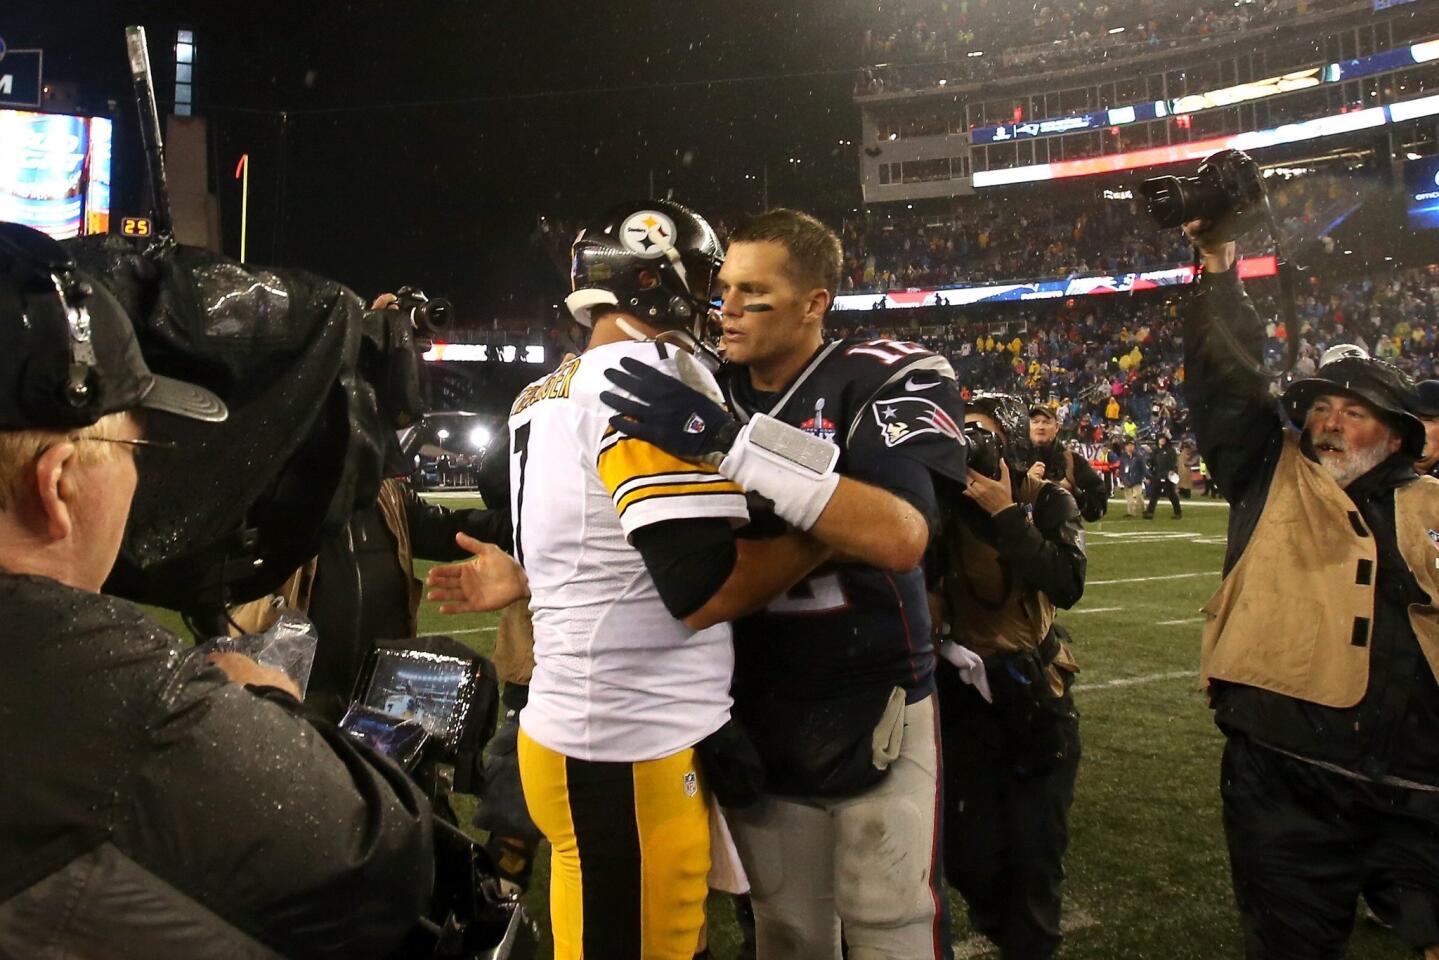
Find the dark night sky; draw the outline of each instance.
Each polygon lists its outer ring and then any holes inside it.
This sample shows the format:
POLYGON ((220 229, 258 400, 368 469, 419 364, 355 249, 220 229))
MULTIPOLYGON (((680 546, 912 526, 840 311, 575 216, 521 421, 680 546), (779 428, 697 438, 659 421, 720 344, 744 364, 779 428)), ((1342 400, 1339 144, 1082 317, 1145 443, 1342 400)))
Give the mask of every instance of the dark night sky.
POLYGON ((13 0, 0 8, 0 34, 11 47, 43 46, 47 81, 75 80, 99 102, 113 97, 130 131, 117 134, 117 214, 143 201, 125 188, 142 180, 138 157, 125 152, 134 130, 122 30, 127 22, 148 26, 160 95, 167 98, 175 28, 197 31, 197 110, 213 123, 213 174, 222 192, 227 253, 238 249, 238 186, 230 177, 240 152, 252 153, 251 260, 309 268, 371 293, 407 282, 453 298, 465 318, 533 316, 536 298, 555 299, 561 279, 529 243, 538 215, 595 214, 612 202, 646 194, 652 169, 656 189, 719 217, 760 208, 762 168, 768 164, 771 202, 809 208, 832 222, 859 201, 855 148, 838 142, 858 139, 858 110, 849 100, 865 3, 837 0, 704 3, 631 0, 550 3, 362 0, 341 4, 316 0, 156 3, 79 0, 13 0), (289 111, 283 140, 278 110, 289 111))

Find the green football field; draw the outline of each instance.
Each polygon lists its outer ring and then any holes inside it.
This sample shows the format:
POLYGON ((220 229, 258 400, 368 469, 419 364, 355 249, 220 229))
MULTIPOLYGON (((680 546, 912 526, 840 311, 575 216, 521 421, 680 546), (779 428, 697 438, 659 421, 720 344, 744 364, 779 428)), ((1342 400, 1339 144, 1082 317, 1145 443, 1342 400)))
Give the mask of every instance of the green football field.
MULTIPOLYGON (((1083 756, 1073 809, 1065 891, 1065 957, 1098 960, 1137 958, 1211 960, 1241 956, 1238 926, 1229 885, 1217 786, 1221 740, 1196 684, 1201 606, 1219 582, 1228 507, 1216 501, 1192 500, 1180 520, 1172 520, 1164 503, 1155 521, 1123 518, 1124 504, 1111 502, 1109 518, 1088 527, 1089 583, 1079 606, 1060 615, 1074 637, 1074 652, 1081 666, 1074 693, 1082 718, 1083 756)), ((487 653, 495 638, 494 616, 443 616, 427 601, 420 614, 421 631, 449 634, 487 653)), ((1370 960, 1411 957, 1395 939, 1370 923, 1358 921, 1348 956, 1370 960)), ((711 897, 711 946, 717 958, 731 958, 737 946, 737 932, 728 898, 711 897)), ((967 928, 962 902, 954 899, 956 957, 999 956, 967 928)), ((532 913, 547 927, 545 855, 542 851, 527 901, 532 913)), ((439 501, 456 508, 477 505, 477 501, 446 495, 439 501)), ((462 816, 468 816, 469 798, 457 797, 462 816)), ((547 938, 541 956, 550 957, 547 938)))

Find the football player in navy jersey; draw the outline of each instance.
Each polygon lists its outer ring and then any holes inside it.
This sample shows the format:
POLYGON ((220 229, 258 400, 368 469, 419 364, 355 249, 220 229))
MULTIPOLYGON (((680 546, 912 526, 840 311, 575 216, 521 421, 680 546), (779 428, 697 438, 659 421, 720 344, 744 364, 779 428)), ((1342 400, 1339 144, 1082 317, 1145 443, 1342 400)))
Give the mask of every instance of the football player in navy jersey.
POLYGON ((653 370, 610 374, 625 395, 605 395, 619 412, 611 424, 680 456, 713 461, 757 501, 772 501, 774 521, 753 523, 750 534, 769 537, 789 526, 806 530, 834 550, 836 557, 766 609, 735 622, 734 710, 763 760, 765 780, 762 799, 728 816, 751 883, 760 959, 838 960, 842 929, 851 960, 944 956, 947 919, 940 866, 940 784, 930 618, 920 563, 937 525, 939 499, 965 484, 964 406, 949 362, 916 344, 859 338, 825 342, 823 323, 837 288, 842 260, 839 239, 817 219, 791 210, 774 210, 749 220, 734 233, 719 279, 725 366, 718 377, 734 421, 711 399, 653 370), (840 480, 818 495, 797 465, 824 459, 816 452, 765 440, 775 422, 799 428, 833 451, 840 480), (760 477, 749 461, 794 465, 791 478, 777 471, 760 477))

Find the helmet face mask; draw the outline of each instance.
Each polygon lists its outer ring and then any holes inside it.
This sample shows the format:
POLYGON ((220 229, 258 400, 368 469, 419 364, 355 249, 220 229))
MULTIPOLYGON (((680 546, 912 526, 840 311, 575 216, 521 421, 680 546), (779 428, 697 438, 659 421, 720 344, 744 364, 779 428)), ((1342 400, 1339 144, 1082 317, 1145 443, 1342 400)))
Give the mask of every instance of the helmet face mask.
POLYGON ((635 317, 650 327, 682 331, 697 341, 704 339, 711 309, 710 296, 724 253, 715 231, 702 216, 671 200, 652 200, 621 204, 582 229, 572 247, 571 270, 572 290, 565 303, 581 326, 592 327, 594 311, 608 306, 635 317))

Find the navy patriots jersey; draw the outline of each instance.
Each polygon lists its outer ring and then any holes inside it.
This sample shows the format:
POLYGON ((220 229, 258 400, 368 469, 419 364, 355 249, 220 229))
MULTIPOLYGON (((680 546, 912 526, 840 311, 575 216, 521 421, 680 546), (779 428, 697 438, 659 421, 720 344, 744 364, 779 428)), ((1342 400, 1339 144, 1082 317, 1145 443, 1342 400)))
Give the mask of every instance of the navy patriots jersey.
MULTIPOLYGON (((898 686, 912 703, 931 693, 934 655, 923 571, 893 574, 864 563, 826 563, 763 611, 735 622, 735 710, 765 755, 769 730, 786 737, 795 736, 793 724, 813 724, 808 736, 849 735, 856 723, 873 725, 878 716, 866 717, 898 686), (783 721, 789 731, 773 729, 783 721)), ((963 402, 949 362, 914 343, 854 338, 827 343, 784 392, 764 395, 753 388, 745 367, 724 367, 719 378, 732 410, 742 421, 762 412, 838 444, 841 451, 837 467, 841 474, 885 488, 913 502, 935 523, 932 494, 928 506, 886 478, 916 473, 915 464, 929 471, 935 485, 964 483, 966 457, 963 402)))

